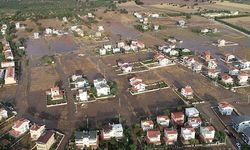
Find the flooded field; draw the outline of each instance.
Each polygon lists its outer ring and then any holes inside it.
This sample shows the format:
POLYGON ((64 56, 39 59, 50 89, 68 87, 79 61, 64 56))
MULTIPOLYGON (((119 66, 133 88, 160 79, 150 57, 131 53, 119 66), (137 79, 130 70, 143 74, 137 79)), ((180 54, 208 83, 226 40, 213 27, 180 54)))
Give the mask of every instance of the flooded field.
POLYGON ((65 37, 53 38, 49 40, 46 39, 30 40, 27 42, 27 52, 29 56, 40 56, 49 55, 53 55, 57 53, 68 52, 76 50, 79 46, 73 41, 72 37, 71 37, 63 36, 65 37))

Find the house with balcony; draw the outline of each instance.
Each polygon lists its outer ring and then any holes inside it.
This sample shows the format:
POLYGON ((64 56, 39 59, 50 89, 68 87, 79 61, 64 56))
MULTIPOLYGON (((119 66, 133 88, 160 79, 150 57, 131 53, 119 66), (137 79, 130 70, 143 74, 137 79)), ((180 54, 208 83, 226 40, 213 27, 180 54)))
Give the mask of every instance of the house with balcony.
POLYGON ((220 102, 218 105, 218 108, 219 112, 223 115, 231 115, 234 109, 234 107, 230 104, 228 102, 222 101, 224 102, 220 102))
POLYGON ((102 78, 98 78, 100 79, 96 79, 93 81, 95 89, 96 89, 97 97, 103 96, 107 96, 111 94, 110 90, 110 86, 108 85, 106 79, 102 78))
POLYGON ((161 143, 161 135, 160 130, 156 129, 157 130, 148 130, 146 134, 145 140, 147 144, 160 145, 161 143))
POLYGON ((172 112, 171 115, 171 122, 174 124, 179 125, 183 125, 184 121, 185 118, 183 117, 185 117, 183 112, 172 112))
POLYGON ((30 127, 30 133, 32 141, 36 141, 45 131, 46 127, 45 129, 45 125, 39 125, 35 123, 30 127))
POLYGON ((156 121, 159 126, 164 127, 169 127, 170 123, 170 118, 166 115, 160 115, 159 117, 158 115, 156 121))
POLYGON ((7 68, 6 68, 4 80, 5 80, 5 83, 6 85, 15 84, 17 83, 16 79, 15 68, 13 67, 9 67, 7 68))
POLYGON ((223 74, 221 77, 221 80, 224 84, 229 85, 233 85, 234 83, 234 81, 232 77, 227 74, 223 74))
POLYGON ((141 92, 146 90, 146 83, 145 85, 142 81, 142 79, 135 77, 131 78, 129 80, 131 86, 132 86, 131 90, 134 92, 141 92))
POLYGON ((209 62, 208 60, 207 67, 209 69, 216 69, 218 65, 217 64, 215 60, 210 60, 209 62))
POLYGON ((192 99, 194 95, 193 92, 193 88, 192 90, 191 86, 187 85, 187 86, 181 89, 181 95, 188 99, 192 99))
POLYGON ((200 127, 202 123, 202 119, 199 117, 189 117, 187 122, 186 125, 192 127, 192 128, 196 128, 200 127))
POLYGON ((151 120, 142 120, 141 123, 141 127, 143 131, 152 130, 154 127, 154 122, 151 120))
POLYGON ((189 143, 190 140, 195 139, 195 129, 191 127, 182 127, 181 130, 181 139, 184 144, 189 143))
POLYGON ((80 149, 90 148, 91 149, 97 149, 99 144, 99 138, 97 132, 98 131, 79 131, 75 132, 75 143, 77 148, 80 149))
POLYGON ((207 143, 211 143, 213 140, 215 136, 215 128, 212 126, 202 126, 204 127, 200 127, 200 136, 201 140, 207 143))
POLYGON ((245 129, 248 127, 250 127, 250 116, 243 115, 241 116, 237 116, 233 118, 232 117, 231 123, 232 121, 232 126, 236 132, 240 133, 245 129))
POLYGON ((89 83, 87 79, 83 75, 79 75, 76 74, 72 75, 70 79, 70 83, 71 89, 75 89, 86 88, 89 86, 89 83))
POLYGON ((38 138, 36 142, 36 146, 37 150, 50 150, 51 146, 56 142, 55 135, 55 133, 51 131, 47 131, 45 132, 38 138))
POLYGON ((123 129, 122 124, 109 124, 109 125, 104 127, 101 131, 101 138, 104 140, 108 140, 112 138, 112 137, 118 139, 122 138, 123 136, 123 129))
POLYGON ((245 73, 246 72, 242 72, 240 73, 239 73, 238 77, 237 75, 238 83, 241 85, 247 85, 249 81, 249 74, 245 73))
POLYGON ((13 126, 12 127, 12 128, 9 132, 10 135, 16 138, 20 137, 22 135, 28 131, 29 131, 29 125, 30 121, 27 119, 22 118, 20 119, 19 119, 15 121, 13 126))
POLYGON ((156 54, 154 57, 154 60, 156 60, 160 66, 165 66, 172 63, 172 61, 166 58, 164 55, 160 54, 156 54))
POLYGON ((240 65, 239 66, 241 70, 249 70, 250 68, 250 61, 244 60, 240 60, 239 63, 240 61, 240 65))
POLYGON ((59 90, 61 89, 57 86, 54 87, 49 90, 51 91, 47 91, 46 94, 48 97, 49 95, 52 101, 55 100, 60 100, 64 99, 65 93, 63 90, 59 90))
POLYGON ((208 77, 214 79, 218 78, 218 77, 220 73, 221 72, 215 69, 208 69, 207 73, 208 77))
POLYGON ((82 102, 87 102, 89 97, 87 91, 88 90, 83 89, 79 89, 77 94, 76 95, 76 100, 82 102))
POLYGON ((171 145, 177 142, 178 134, 177 130, 175 129, 171 129, 165 128, 164 131, 164 135, 163 139, 166 145, 171 145))

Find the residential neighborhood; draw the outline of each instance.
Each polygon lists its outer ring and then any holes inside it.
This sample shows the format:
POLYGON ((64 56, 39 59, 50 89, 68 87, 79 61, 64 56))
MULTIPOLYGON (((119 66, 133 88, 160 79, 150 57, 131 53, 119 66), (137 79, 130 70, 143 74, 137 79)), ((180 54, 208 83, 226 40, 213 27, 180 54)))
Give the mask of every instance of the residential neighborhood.
POLYGON ((246 0, 207 0, 83 0, 78 1, 66 0, 48 0, 44 1, 28 0, 0 1, 0 150, 17 150, 21 149, 38 150, 82 150, 86 149, 107 150, 196 149, 227 150, 234 149, 241 150, 250 149, 250 63, 249 44, 250 30, 249 25, 250 3, 246 0))

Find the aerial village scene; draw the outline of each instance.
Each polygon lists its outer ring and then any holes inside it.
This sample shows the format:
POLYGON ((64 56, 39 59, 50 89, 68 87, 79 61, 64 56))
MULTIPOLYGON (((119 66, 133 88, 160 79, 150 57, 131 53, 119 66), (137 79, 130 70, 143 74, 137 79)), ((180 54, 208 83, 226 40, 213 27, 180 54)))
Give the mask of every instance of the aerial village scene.
POLYGON ((29 0, 0 1, 0 134, 0 150, 93 150, 153 150, 177 149, 250 150, 250 2, 246 0, 110 0, 45 0, 41 1, 29 0))

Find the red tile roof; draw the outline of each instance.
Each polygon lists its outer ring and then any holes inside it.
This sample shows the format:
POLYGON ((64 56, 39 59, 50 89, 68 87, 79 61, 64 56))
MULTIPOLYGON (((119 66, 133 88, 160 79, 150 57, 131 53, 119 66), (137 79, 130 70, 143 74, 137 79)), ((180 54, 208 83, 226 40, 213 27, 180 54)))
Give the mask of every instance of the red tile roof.
POLYGON ((223 101, 224 102, 220 102, 219 105, 221 108, 232 107, 233 109, 233 106, 227 102, 223 101))
POLYGON ((156 137, 160 135, 160 131, 158 130, 151 130, 147 131, 147 137, 151 138, 156 137))

